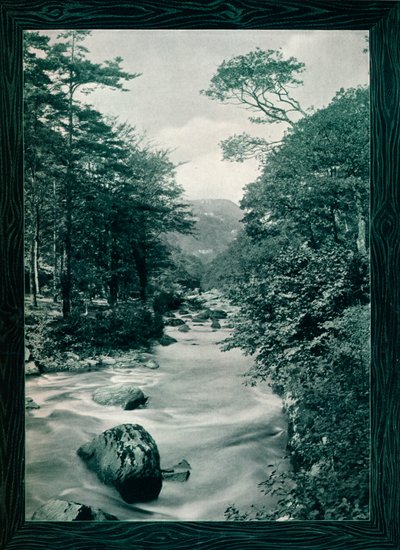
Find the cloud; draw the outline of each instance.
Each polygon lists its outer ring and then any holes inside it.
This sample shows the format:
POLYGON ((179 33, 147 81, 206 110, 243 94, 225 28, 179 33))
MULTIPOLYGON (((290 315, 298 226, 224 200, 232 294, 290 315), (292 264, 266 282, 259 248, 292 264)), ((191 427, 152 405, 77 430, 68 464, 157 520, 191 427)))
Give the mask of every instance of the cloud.
POLYGON ((281 49, 286 57, 293 56, 306 64, 305 71, 302 76, 305 85, 297 90, 295 94, 300 101, 304 108, 313 105, 317 108, 325 107, 341 87, 346 88, 368 84, 368 72, 369 62, 368 55, 362 52, 366 45, 365 39, 366 31, 306 31, 293 33, 281 49))
POLYGON ((195 156, 203 155, 213 151, 216 152, 220 151, 219 142, 235 133, 243 132, 244 126, 249 127, 245 119, 240 122, 236 120, 231 122, 227 121, 215 120, 206 117, 198 116, 189 120, 185 125, 177 127, 170 126, 163 129, 156 135, 155 141, 161 145, 169 148, 176 149, 176 154, 183 160, 191 160, 195 156))
POLYGON ((244 163, 233 163, 221 160, 221 156, 217 153, 210 153, 198 157, 191 162, 181 166, 177 170, 177 182, 181 184, 185 190, 185 194, 188 199, 221 198, 228 198, 234 202, 238 203, 243 195, 243 189, 244 185, 256 179, 259 174, 258 166, 255 161, 248 161, 244 163))

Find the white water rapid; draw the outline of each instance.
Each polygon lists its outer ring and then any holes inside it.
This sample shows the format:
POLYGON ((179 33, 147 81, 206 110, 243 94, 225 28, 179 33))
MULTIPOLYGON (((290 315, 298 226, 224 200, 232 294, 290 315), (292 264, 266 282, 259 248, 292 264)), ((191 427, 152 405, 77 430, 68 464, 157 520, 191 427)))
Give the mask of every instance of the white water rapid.
POLYGON ((187 333, 179 332, 177 328, 169 327, 166 332, 179 341, 167 347, 157 346, 153 355, 161 367, 153 371, 142 366, 133 368, 112 366, 96 371, 79 373, 65 372, 29 377, 26 384, 26 395, 32 397, 41 408, 27 413, 26 430, 26 519, 30 519, 34 511, 48 499, 60 498, 94 506, 114 515, 122 521, 133 520, 190 521, 223 520, 226 508, 233 503, 243 512, 252 504, 268 505, 269 498, 261 493, 258 484, 267 478, 268 464, 280 462, 285 453, 286 427, 281 400, 265 385, 256 388, 244 386, 241 375, 249 368, 252 360, 237 350, 222 352, 218 344, 230 333, 221 320, 222 329, 212 330, 209 321, 200 326, 188 321, 191 330, 187 333), (191 464, 191 475, 186 482, 165 481, 158 499, 148 503, 129 505, 123 501, 116 490, 101 483, 76 454, 78 447, 106 429, 122 423, 139 423, 154 437, 159 449, 162 469, 186 459, 191 464), (106 407, 95 403, 90 396, 97 387, 126 384, 139 386, 150 398, 146 408, 126 412, 117 406, 106 407))

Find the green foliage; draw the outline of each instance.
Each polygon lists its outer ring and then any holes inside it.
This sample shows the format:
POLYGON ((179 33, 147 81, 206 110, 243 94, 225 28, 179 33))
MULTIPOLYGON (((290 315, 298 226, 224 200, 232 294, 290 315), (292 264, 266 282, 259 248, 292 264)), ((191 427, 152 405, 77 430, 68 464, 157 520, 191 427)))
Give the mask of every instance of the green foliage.
POLYGON ((285 137, 280 147, 269 156, 262 175, 258 180, 248 185, 241 205, 245 210, 246 231, 253 237, 262 236, 273 230, 279 230, 289 237, 296 235, 315 249, 327 241, 334 244, 355 245, 365 254, 368 233, 369 149, 369 103, 368 90, 359 88, 339 92, 329 106, 300 121, 285 137))
POLYGON ((237 134, 220 142, 223 154, 223 160, 226 160, 238 162, 243 162, 248 159, 255 158, 260 161, 264 160, 271 146, 265 139, 258 137, 253 137, 246 133, 240 133, 242 134, 237 134))
POLYGON ((153 308, 156 313, 163 314, 168 313, 166 312, 177 310, 181 305, 183 301, 182 296, 175 293, 171 291, 161 290, 154 295, 153 302, 153 308))
POLYGON ((359 88, 339 92, 329 106, 299 121, 286 135, 279 146, 266 157, 262 175, 247 187, 241 206, 245 211, 245 232, 224 256, 214 260, 209 281, 218 283, 240 307, 232 337, 226 341, 227 348, 237 347, 254 356, 254 365, 247 374, 247 383, 254 384, 266 379, 282 397, 289 425, 288 450, 292 467, 288 470, 272 464, 261 489, 272 498, 272 506, 240 511, 233 504, 226 510, 226 518, 232 520, 293 519, 368 519, 369 415, 369 348, 368 199, 369 111, 367 90, 359 88))
POLYGON ((264 51, 258 48, 245 55, 240 55, 221 63, 211 81, 210 87, 206 90, 202 90, 201 93, 213 100, 243 106, 251 111, 262 114, 262 117, 251 117, 250 120, 257 123, 269 123, 284 122, 292 124, 293 113, 303 113, 299 103, 291 94, 289 90, 302 84, 302 82, 298 77, 304 70, 304 64, 293 58, 285 59, 279 50, 270 50, 264 51))
POLYGON ((257 266, 256 272, 245 282, 230 291, 236 302, 241 304, 241 310, 236 319, 236 328, 230 341, 230 345, 239 345, 251 354, 256 354, 256 362, 251 376, 264 378, 273 375, 275 389, 285 387, 285 380, 289 373, 285 367, 289 359, 292 365, 290 374, 294 375, 298 370, 295 364, 301 364, 311 354, 317 354, 319 349, 310 345, 324 330, 324 323, 340 314, 344 309, 353 305, 368 302, 368 266, 365 258, 344 248, 326 248, 316 251, 306 247, 298 249, 287 248, 284 255, 280 255, 265 266, 257 266))
MULTIPOLYGON (((259 116, 252 116, 248 119, 255 124, 266 124, 283 123, 292 127, 300 117, 306 115, 299 102, 292 94, 293 89, 300 86, 302 82, 299 77, 305 68, 304 64, 293 57, 285 59, 280 50, 270 50, 264 51, 258 48, 244 55, 236 56, 221 63, 207 90, 201 90, 202 94, 214 100, 243 107, 259 116)), ((242 162, 247 159, 254 158, 263 162, 271 150, 272 152, 278 142, 269 142, 259 137, 253 137, 243 133, 231 137, 221 142, 224 160, 242 162)))
POLYGON ((84 42, 90 33, 86 31, 67 31, 60 34, 56 43, 50 46, 48 37, 37 33, 25 33, 25 71, 27 88, 25 96, 26 244, 26 261, 30 271, 31 292, 35 296, 41 290, 39 275, 44 263, 51 267, 53 298, 62 297, 64 317, 74 313, 82 298, 106 297, 111 305, 139 295, 143 301, 151 298, 152 281, 170 261, 168 248, 164 244, 164 234, 172 231, 185 233, 191 230, 193 224, 187 205, 181 201, 182 190, 175 180, 175 168, 165 151, 152 149, 133 128, 103 115, 81 100, 99 86, 124 91, 123 83, 138 77, 137 73, 129 74, 122 70, 120 58, 99 64, 90 61, 84 42))
POLYGON ((60 317, 49 319, 42 315, 37 316, 33 328, 27 332, 30 344, 33 349, 33 355, 38 361, 43 363, 65 351, 74 350, 85 356, 91 353, 121 349, 139 348, 148 345, 150 341, 161 337, 163 330, 163 322, 161 316, 153 312, 139 301, 124 303, 115 308, 103 309, 86 315, 76 309, 65 319, 60 317))

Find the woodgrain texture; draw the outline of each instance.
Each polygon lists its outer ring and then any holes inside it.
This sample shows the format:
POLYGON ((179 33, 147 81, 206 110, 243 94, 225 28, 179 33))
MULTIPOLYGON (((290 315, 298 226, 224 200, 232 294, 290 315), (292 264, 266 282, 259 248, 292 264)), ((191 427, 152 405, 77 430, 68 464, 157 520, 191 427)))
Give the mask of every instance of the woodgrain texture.
POLYGON ((12 550, 49 549, 78 550, 149 549, 176 550, 192 548, 196 550, 226 548, 230 550, 262 549, 373 550, 400 548, 400 442, 399 438, 400 418, 400 56, 400 6, 398 2, 350 0, 340 1, 318 0, 238 0, 197 2, 141 0, 0 0, 0 134, 1 138, 0 259, 0 547, 12 550), (42 523, 24 522, 24 480, 23 269, 22 97, 22 73, 21 50, 23 30, 34 28, 202 28, 371 29, 372 164, 371 169, 371 231, 372 335, 371 404, 372 470, 371 520, 362 522, 324 522, 162 523, 42 523))

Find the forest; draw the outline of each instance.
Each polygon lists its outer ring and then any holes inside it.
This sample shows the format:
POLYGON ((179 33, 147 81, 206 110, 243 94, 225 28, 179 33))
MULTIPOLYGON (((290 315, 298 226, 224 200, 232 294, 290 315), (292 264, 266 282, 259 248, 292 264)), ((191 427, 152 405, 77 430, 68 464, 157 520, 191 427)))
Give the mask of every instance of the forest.
POLYGON ((306 67, 294 57, 286 59, 280 51, 258 49, 222 62, 203 95, 214 101, 247 109, 254 125, 287 125, 282 139, 273 143, 244 133, 229 137, 220 144, 225 162, 243 162, 252 157, 259 161, 260 176, 246 185, 241 203, 243 229, 227 248, 208 263, 178 249, 171 234, 196 234, 196 219, 175 178, 176 168, 168 150, 154 147, 133 127, 94 109, 87 100, 96 88, 111 88, 117 95, 125 93, 124 85, 142 75, 123 71, 120 57, 100 64, 92 62, 85 44, 89 31, 65 31, 53 45, 44 33, 25 33, 24 66, 24 121, 26 344, 41 373, 61 370, 66 352, 86 357, 125 350, 146 349, 168 337, 164 332, 172 313, 188 305, 195 289, 201 309, 201 293, 216 289, 234 308, 231 331, 222 344, 224 350, 239 349, 252 358, 252 366, 244 375, 244 384, 251 387, 267 382, 281 399, 288 426, 287 454, 292 468, 265 463, 265 478, 258 490, 274 498, 274 507, 257 505, 244 510, 232 502, 224 513, 227 520, 369 519, 369 227, 369 89, 362 87, 339 90, 326 108, 305 111, 295 97, 306 67))

